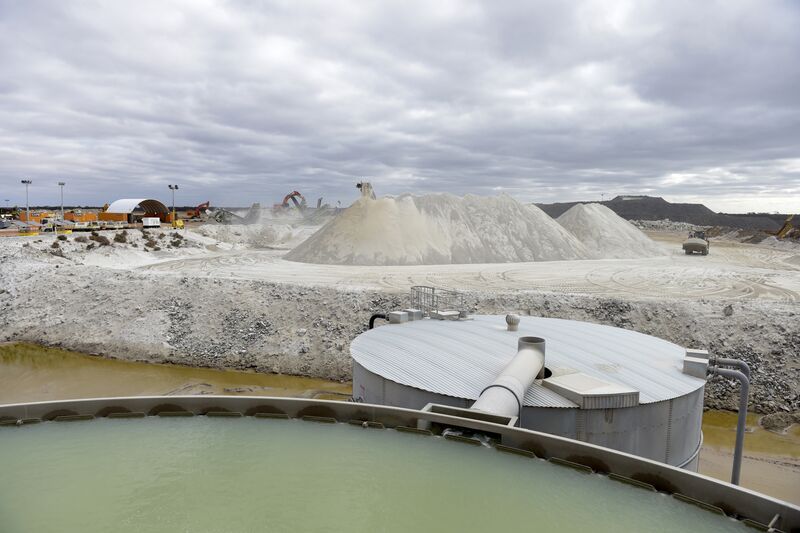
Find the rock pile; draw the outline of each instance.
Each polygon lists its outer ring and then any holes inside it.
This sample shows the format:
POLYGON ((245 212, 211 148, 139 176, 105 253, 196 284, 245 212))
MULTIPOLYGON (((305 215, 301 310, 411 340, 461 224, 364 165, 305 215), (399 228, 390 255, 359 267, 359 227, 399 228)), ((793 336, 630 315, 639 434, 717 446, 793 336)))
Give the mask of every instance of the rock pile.
POLYGON ((666 254, 665 250, 630 223, 616 214, 611 209, 599 204, 577 204, 558 217, 557 222, 573 234, 597 259, 653 257, 666 254))
POLYGON ((420 196, 404 195, 396 198, 360 199, 286 256, 288 260, 311 263, 365 265, 400 265, 521 262, 583 259, 591 257, 582 244, 537 207, 522 204, 508 196, 488 197, 471 196, 459 197, 447 194, 420 196))

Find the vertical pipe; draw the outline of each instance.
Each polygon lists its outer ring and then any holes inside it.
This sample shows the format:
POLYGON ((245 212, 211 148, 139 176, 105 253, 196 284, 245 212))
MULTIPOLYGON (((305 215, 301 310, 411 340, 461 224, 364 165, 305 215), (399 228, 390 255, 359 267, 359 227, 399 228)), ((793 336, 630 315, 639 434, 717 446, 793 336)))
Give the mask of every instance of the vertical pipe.
POLYGON ((375 314, 374 314, 370 317, 369 322, 368 329, 373 329, 374 327, 375 320, 379 319, 388 320, 388 316, 385 314, 381 313, 377 313, 375 314))
POLYGON ((737 429, 731 478, 731 484, 738 485, 740 480, 741 463, 743 452, 743 441, 746 428, 746 421, 749 391, 749 381, 745 374, 737 370, 715 367, 709 367, 709 374, 722 376, 727 378, 739 380, 740 384, 740 396, 737 425, 737 429))
POLYGON ((724 358, 715 358, 712 363, 718 366, 738 368, 747 378, 749 382, 751 376, 751 372, 749 367, 746 362, 741 360, 724 358))

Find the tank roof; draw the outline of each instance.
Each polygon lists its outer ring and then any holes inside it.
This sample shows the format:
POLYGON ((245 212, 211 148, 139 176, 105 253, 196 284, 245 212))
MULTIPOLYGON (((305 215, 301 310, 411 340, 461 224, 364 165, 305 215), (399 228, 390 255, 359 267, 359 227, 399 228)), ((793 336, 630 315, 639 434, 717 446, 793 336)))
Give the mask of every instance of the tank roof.
POLYGON ((566 393, 562 382, 560 387, 556 382, 564 376, 579 373, 594 379, 581 380, 579 386, 596 381, 604 383, 628 403, 615 403, 611 407, 629 407, 632 392, 638 391, 638 404, 646 404, 669 400, 686 395, 703 387, 705 380, 682 373, 685 348, 662 339, 629 330, 578 321, 536 317, 522 317, 517 331, 508 331, 504 315, 475 315, 466 320, 453 321, 428 319, 382 326, 359 335, 351 344, 351 354, 354 360, 369 371, 400 384, 439 394, 472 400, 477 399, 484 387, 490 383, 517 352, 517 339, 522 336, 537 336, 546 340, 545 366, 552 372, 552 384, 538 379, 527 391, 523 402, 525 406, 540 407, 577 408, 580 396, 566 393))

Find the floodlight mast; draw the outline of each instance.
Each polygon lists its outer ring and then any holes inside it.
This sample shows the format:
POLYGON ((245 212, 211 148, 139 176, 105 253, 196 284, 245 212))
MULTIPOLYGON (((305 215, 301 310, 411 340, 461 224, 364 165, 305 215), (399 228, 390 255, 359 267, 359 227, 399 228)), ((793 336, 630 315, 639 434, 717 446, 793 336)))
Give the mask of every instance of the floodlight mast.
POLYGON ((175 227, 176 222, 175 201, 175 191, 179 189, 179 187, 176 183, 175 185, 171 184, 167 186, 169 187, 169 188, 172 192, 172 218, 171 222, 173 227, 175 227))
POLYGON ((30 219, 29 198, 28 192, 29 188, 29 185, 32 184, 32 180, 28 179, 21 179, 21 183, 25 185, 26 191, 26 224, 30 225, 30 219))
POLYGON ((61 196, 61 215, 62 225, 65 219, 64 210, 64 190, 65 182, 61 181, 58 184, 60 188, 61 196))

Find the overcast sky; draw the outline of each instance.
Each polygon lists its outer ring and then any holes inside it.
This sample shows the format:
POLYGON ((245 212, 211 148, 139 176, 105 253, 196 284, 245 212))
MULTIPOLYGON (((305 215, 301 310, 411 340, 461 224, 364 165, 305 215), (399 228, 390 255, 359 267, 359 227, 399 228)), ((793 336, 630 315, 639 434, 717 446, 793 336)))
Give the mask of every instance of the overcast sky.
POLYGON ((676 201, 702 201, 717 211, 800 211, 800 1, 790 1, 472 2, 423 1, 375 2, 252 2, 137 0, 124 2, 0 0, 0 201, 25 204, 21 178, 32 178, 31 204, 56 203, 59 179, 67 182, 66 203, 99 204, 121 197, 153 197, 169 201, 167 183, 179 183, 179 205, 211 200, 213 205, 272 204, 296 188, 309 198, 349 204, 356 196, 355 182, 369 178, 379 194, 438 192, 493 194, 505 192, 523 201, 548 202, 607 198, 619 194, 650 194, 676 201))

